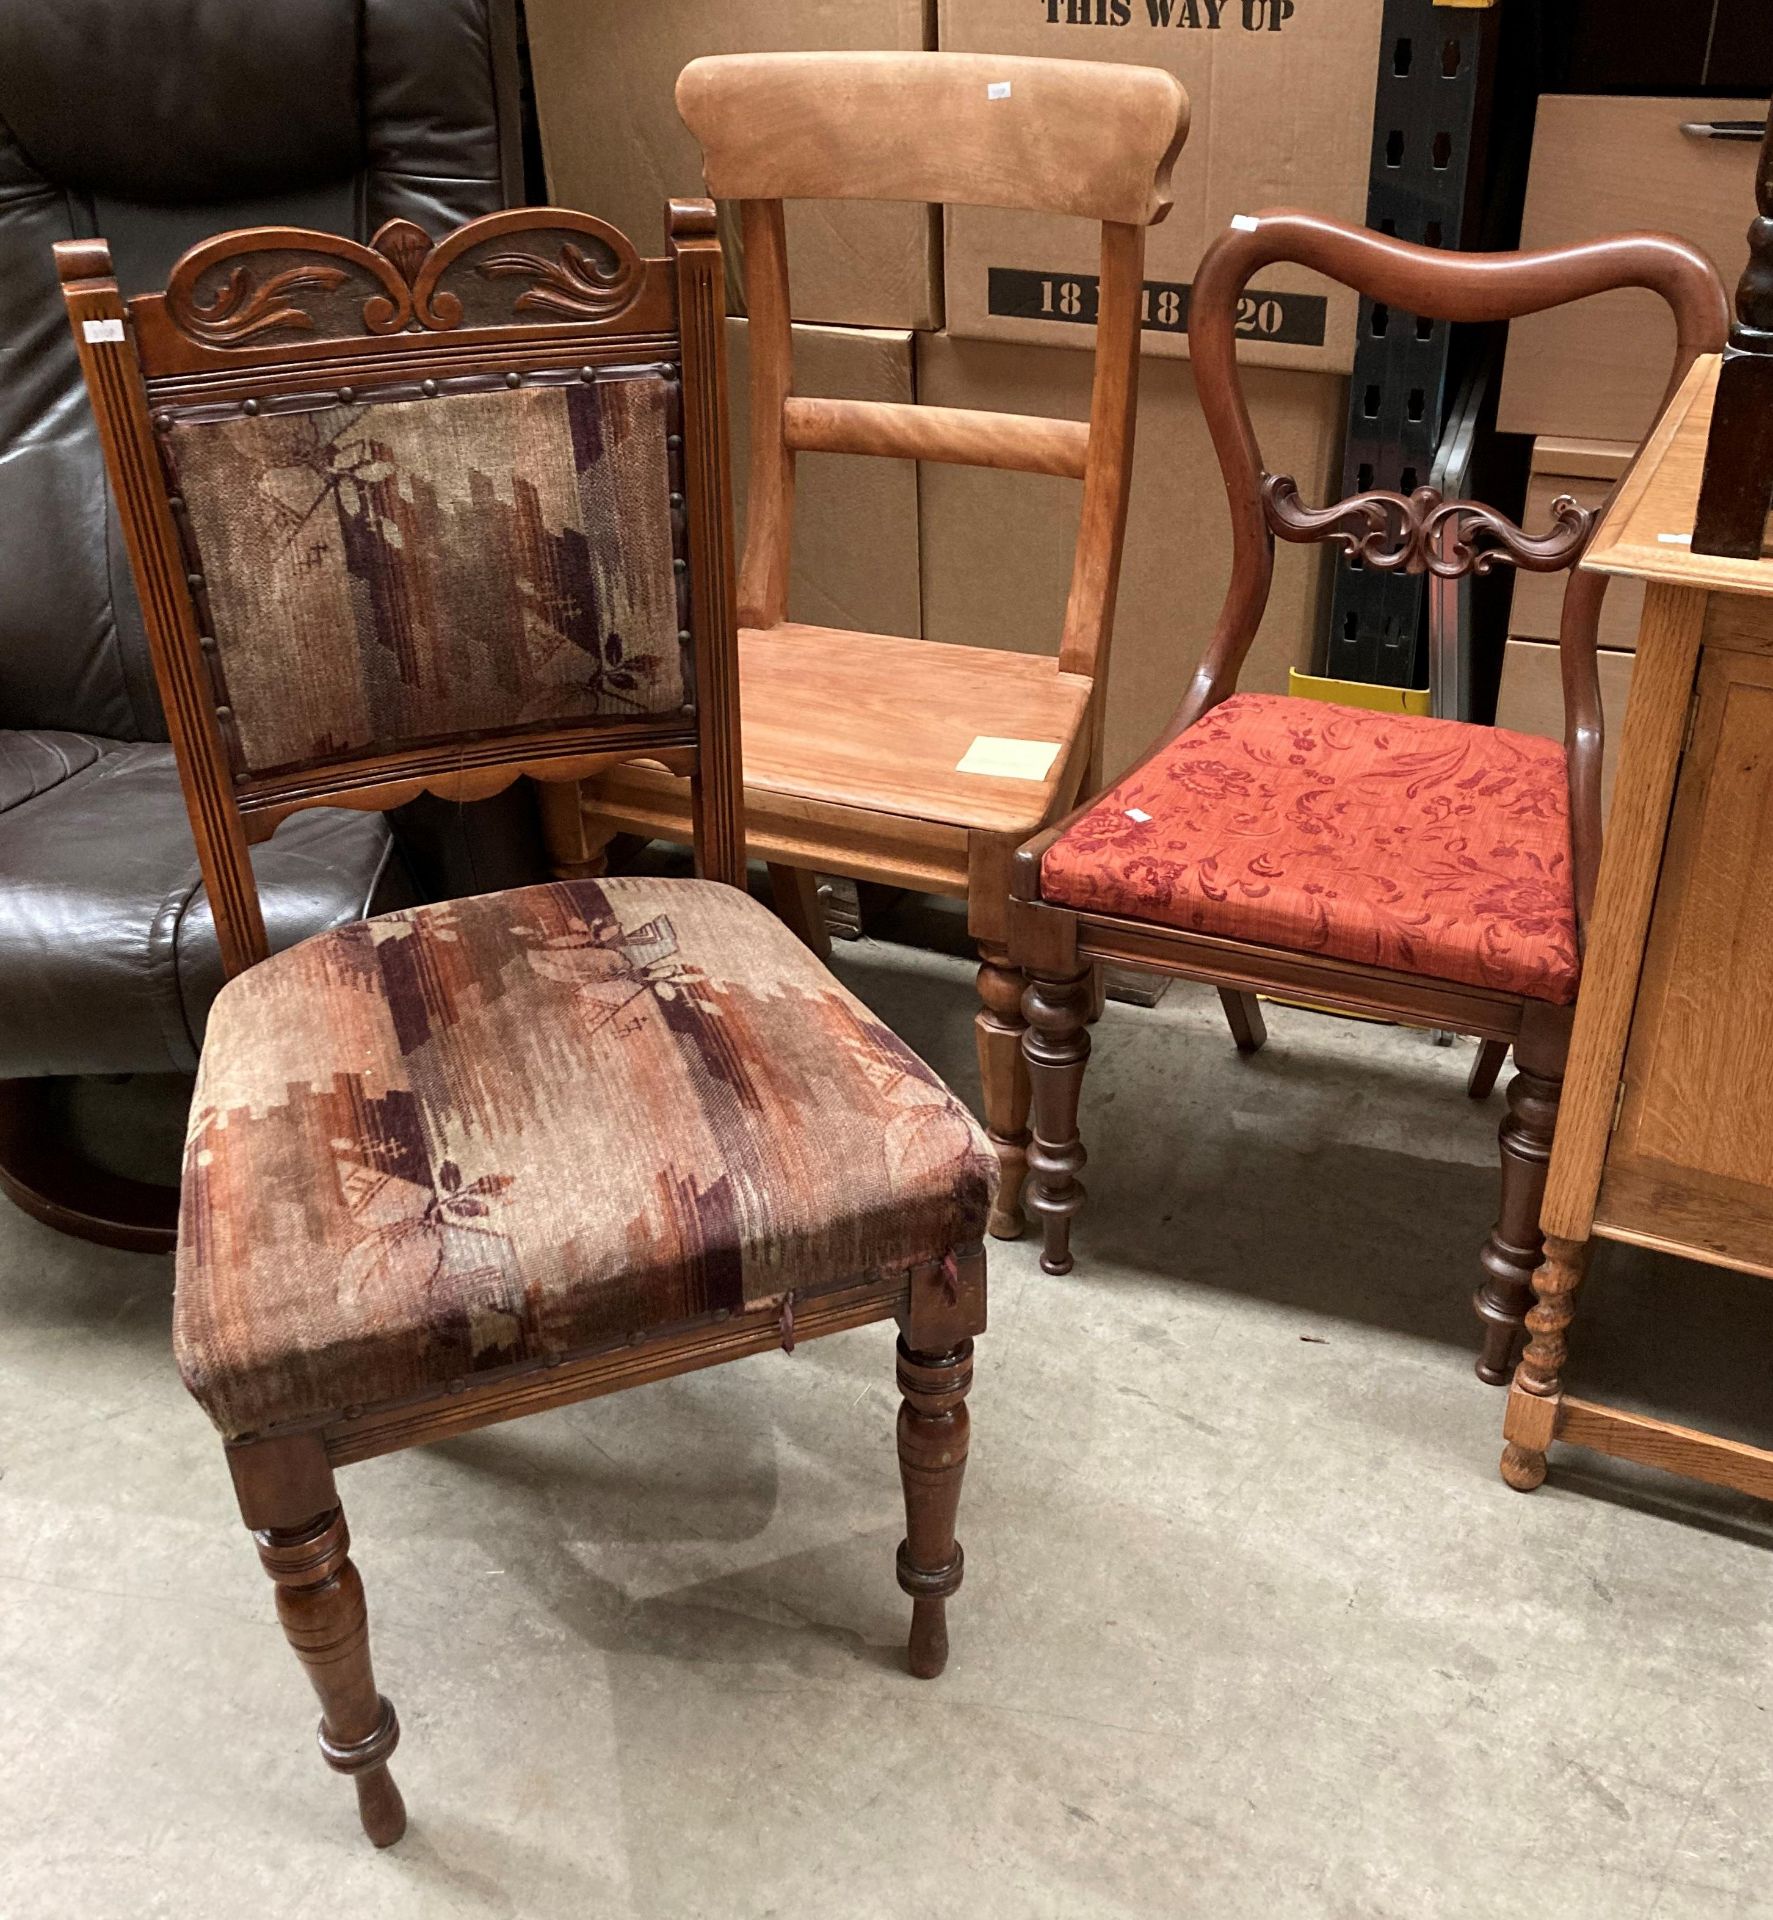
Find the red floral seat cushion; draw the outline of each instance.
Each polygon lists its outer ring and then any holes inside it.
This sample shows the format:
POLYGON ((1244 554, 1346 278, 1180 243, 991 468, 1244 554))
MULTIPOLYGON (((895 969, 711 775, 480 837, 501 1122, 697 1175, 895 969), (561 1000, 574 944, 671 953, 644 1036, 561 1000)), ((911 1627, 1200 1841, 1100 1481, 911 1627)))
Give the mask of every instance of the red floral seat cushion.
POLYGON ((1515 732, 1426 717, 1388 715, 1288 697, 1234 694, 1115 786, 1044 854, 1042 897, 1071 907, 1515 993, 1560 1004, 1574 1000, 1578 973, 1565 754, 1559 743, 1515 732))

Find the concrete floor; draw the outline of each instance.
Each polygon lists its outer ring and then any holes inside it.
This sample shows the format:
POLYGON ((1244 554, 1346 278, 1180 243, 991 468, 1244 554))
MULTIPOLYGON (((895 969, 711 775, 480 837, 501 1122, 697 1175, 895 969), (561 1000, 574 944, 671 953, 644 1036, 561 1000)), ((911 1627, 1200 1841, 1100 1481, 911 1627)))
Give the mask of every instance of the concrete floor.
MULTIPOLYGON (((378 1856, 314 1750, 312 1698, 279 1633, 212 1436, 168 1358, 169 1264, 61 1240, 0 1205, 0 1913, 17 1920, 214 1916, 888 1916, 1559 1916, 1704 1920, 1773 1913, 1767 1513, 1751 1501, 1577 1457, 1525 1499, 1495 1477, 1502 1399, 1471 1376, 1473 1253, 1493 1210, 1496 1099, 1477 1109, 1462 1094, 1470 1047, 1277 1008, 1263 1056, 1237 1058, 1210 995, 1177 988, 1157 1012, 1110 1006, 1085 1097, 1094 1189, 1072 1278, 1042 1277, 1030 1243, 993 1249, 991 1334, 980 1341, 951 1669, 934 1685, 903 1674, 890 1331, 870 1329, 353 1469, 344 1477, 383 1685, 401 1708, 409 1837, 378 1856)), ((1578 1332, 1583 1387, 1624 1394, 1655 1379, 1658 1411, 1754 1434, 1768 1386, 1765 1290, 1631 1255, 1601 1260, 1578 1332)), ((970 968, 870 941, 839 950, 842 974, 960 1087, 972 1089, 970 968)))

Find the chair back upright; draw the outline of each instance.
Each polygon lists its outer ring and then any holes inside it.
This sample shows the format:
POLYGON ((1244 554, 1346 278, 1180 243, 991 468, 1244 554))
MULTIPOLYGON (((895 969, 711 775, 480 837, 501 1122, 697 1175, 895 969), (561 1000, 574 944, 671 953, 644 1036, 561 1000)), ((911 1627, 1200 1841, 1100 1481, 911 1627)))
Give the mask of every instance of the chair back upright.
POLYGON ((1230 694, 1263 614, 1272 578, 1274 540, 1334 542, 1363 565, 1450 580, 1503 565, 1541 572, 1569 570, 1559 634, 1578 926, 1586 927, 1599 866, 1603 732, 1596 649, 1606 576, 1578 569, 1602 510, 1583 508, 1565 495, 1554 502, 1552 527, 1530 534, 1490 505, 1445 498, 1428 485, 1405 494, 1374 489, 1319 508, 1302 501, 1292 478, 1265 469, 1241 386, 1236 349, 1239 302, 1254 274, 1279 261, 1303 264, 1379 303, 1378 311, 1456 322, 1494 322, 1526 315, 1616 288, 1640 287, 1661 295, 1675 316, 1676 346, 1668 393, 1671 398, 1698 357, 1721 349, 1729 318, 1721 282, 1707 257, 1674 236, 1635 233, 1541 252, 1462 253, 1418 246, 1308 212, 1277 210, 1241 220, 1213 243, 1201 262, 1192 293, 1189 331, 1196 386, 1225 481, 1234 534, 1233 576, 1209 646, 1163 739, 1173 738, 1230 694))
POLYGON ((1142 307, 1145 230, 1169 211, 1171 170, 1188 131, 1188 98, 1175 78, 1156 69, 1100 63, 939 53, 803 54, 713 56, 690 63, 677 83, 678 110, 701 145, 709 193, 740 204, 750 335, 751 459, 738 607, 742 626, 767 629, 786 620, 797 453, 830 452, 927 460, 1071 477, 1083 483, 1082 509, 1057 669, 1098 680, 1106 668, 1130 479, 1142 307), (986 411, 802 396, 795 392, 784 199, 863 199, 996 206, 1075 216, 1101 223, 1101 262, 1089 423, 986 411))
POLYGON ((368 245, 316 231, 268 227, 223 234, 185 253, 163 292, 122 301, 104 241, 63 242, 55 248, 64 294, 115 491, 228 974, 266 956, 265 934, 247 849, 294 811, 321 804, 379 810, 425 791, 475 800, 525 775, 565 781, 642 754, 692 775, 699 870, 732 883, 742 875, 736 655, 725 415, 722 262, 709 202, 673 204, 669 258, 645 261, 621 232, 587 215, 544 207, 487 215, 436 241, 409 220, 388 222, 368 245))

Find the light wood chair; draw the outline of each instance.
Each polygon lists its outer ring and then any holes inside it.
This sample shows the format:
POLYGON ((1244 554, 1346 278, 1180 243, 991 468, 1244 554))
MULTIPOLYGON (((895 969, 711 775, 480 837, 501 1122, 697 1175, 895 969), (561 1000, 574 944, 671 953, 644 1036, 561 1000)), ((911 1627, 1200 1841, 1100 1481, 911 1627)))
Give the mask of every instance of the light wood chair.
POLYGON ((1669 303, 1678 335, 1671 392, 1698 355, 1720 344, 1727 312, 1715 271, 1697 251, 1669 237, 1635 234, 1542 253, 1461 254, 1414 246, 1308 213, 1281 210, 1255 216, 1220 237, 1200 263, 1189 332, 1197 386, 1223 472, 1234 530, 1234 574, 1213 637, 1178 711, 1146 757, 1114 786, 1018 851, 1013 880, 1011 957, 1031 975, 1026 1005, 1035 1117, 1030 1204, 1044 1222, 1046 1271, 1069 1271, 1071 1221, 1083 1200, 1078 1103, 1087 1058, 1090 966, 1118 961, 1215 984, 1232 1012, 1258 991, 1482 1039, 1472 1090, 1481 1093, 1509 1047, 1517 1063, 1501 1128, 1502 1208, 1481 1252, 1479 1377, 1499 1385, 1509 1379, 1541 1247, 1539 1218, 1601 845, 1602 716, 1595 655, 1604 578, 1578 569, 1597 516, 1566 496, 1554 503, 1552 526, 1530 534, 1482 503, 1379 491, 1309 507, 1289 477, 1266 472, 1238 379, 1237 305, 1252 275, 1276 261, 1300 262, 1401 312, 1460 322, 1498 322, 1616 287, 1648 287, 1669 303), (1295 698, 1237 693, 1237 675, 1267 603, 1276 539, 1334 542, 1368 566, 1428 573, 1437 584, 1502 565, 1569 574, 1560 632, 1566 737, 1560 744, 1452 720, 1379 715, 1295 698))
POLYGON ((911 1670, 933 1677, 947 1658, 945 1606, 963 1576, 953 1525, 967 1449, 973 1335, 984 1327, 983 1233, 996 1162, 971 1113, 737 884, 743 876, 721 261, 711 203, 673 205, 670 259, 642 260, 620 232, 585 214, 535 208, 485 217, 438 241, 401 219, 364 244, 288 227, 221 235, 182 256, 165 291, 122 302, 102 240, 56 248, 63 288, 119 507, 227 974, 204 1040, 185 1158, 173 1331, 181 1374, 216 1426, 287 1635, 320 1696, 322 1757, 355 1782, 363 1828, 379 1846, 400 1838, 406 1816, 388 1770, 399 1723, 379 1692, 334 1469, 344 1464, 877 1320, 898 1320, 899 1448, 908 1523, 897 1574, 912 1603, 911 1670), (698 879, 565 881, 378 916, 270 953, 249 849, 315 805, 380 809, 425 791, 472 799, 526 776, 557 783, 637 752, 661 757, 690 778, 698 879))
MULTIPOLYGON (((1170 170, 1187 131, 1187 97, 1173 77, 1137 66, 931 54, 717 56, 691 63, 677 85, 678 108, 702 145, 709 191, 741 203, 751 363, 748 529, 738 586, 747 843, 770 865, 779 909, 813 943, 810 876, 819 870, 964 899, 981 958, 977 1031, 985 1120, 1004 1173, 990 1232, 1008 1238, 1021 1232, 1029 1095, 1021 1054, 1023 980, 1005 948, 1009 862, 1016 845, 1070 807, 1095 768, 1131 465, 1146 228, 1168 212, 1170 170), (845 198, 1002 205, 1101 222, 1101 272, 1089 424, 970 410, 804 397, 796 394, 782 200, 845 198), (895 456, 1065 476, 1083 482, 1070 596, 1056 658, 796 624, 786 613, 797 453, 895 456), (1023 773, 962 770, 978 739, 1032 743, 1037 752, 1023 773)), ((595 861, 600 841, 621 832, 684 840, 690 823, 686 790, 665 772, 640 766, 614 771, 586 785, 580 858, 595 861)), ((980 567, 1007 563, 982 537, 980 567)))

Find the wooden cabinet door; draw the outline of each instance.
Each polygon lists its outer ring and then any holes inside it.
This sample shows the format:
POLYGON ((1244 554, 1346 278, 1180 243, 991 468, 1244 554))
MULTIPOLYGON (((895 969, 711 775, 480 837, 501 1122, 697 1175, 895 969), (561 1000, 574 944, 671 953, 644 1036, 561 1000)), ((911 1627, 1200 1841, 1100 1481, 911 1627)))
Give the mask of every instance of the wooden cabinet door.
POLYGON ((1708 647, 1702 657, 1691 743, 1682 763, 1625 1062, 1621 1104, 1596 1212, 1596 1230, 1643 1242, 1685 1248, 1724 1264, 1773 1274, 1773 654, 1708 647))

